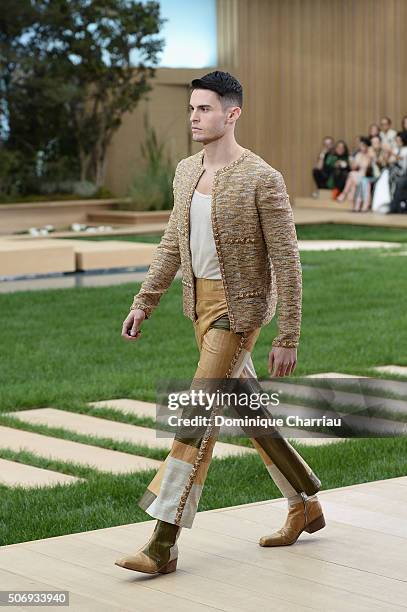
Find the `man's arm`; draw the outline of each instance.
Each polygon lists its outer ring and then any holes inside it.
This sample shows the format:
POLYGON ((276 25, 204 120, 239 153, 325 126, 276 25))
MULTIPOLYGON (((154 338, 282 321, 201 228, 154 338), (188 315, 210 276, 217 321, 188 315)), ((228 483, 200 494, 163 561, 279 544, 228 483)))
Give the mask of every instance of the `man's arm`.
MULTIPOLYGON (((134 297, 131 309, 140 309, 144 311, 146 316, 145 319, 149 318, 156 307, 161 297, 170 286, 181 264, 179 248, 179 241, 175 208, 174 203, 166 229, 157 248, 153 259, 146 276, 141 286, 140 290, 134 297)), ((173 180, 174 198, 175 202, 175 186, 177 175, 181 162, 178 163, 173 180)))
POLYGON ((278 319, 279 335, 272 341, 273 346, 291 347, 296 348, 299 342, 301 324, 302 304, 302 272, 293 214, 283 175, 274 168, 262 181, 258 191, 257 206, 263 233, 267 248, 275 273, 277 286, 278 304, 278 319))

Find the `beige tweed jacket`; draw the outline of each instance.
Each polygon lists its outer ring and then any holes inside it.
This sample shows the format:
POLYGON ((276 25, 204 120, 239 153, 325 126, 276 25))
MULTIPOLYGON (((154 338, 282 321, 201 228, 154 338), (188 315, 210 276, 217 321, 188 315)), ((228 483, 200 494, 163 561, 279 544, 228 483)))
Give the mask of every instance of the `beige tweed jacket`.
MULTIPOLYGON (((237 160, 215 172, 212 190, 211 211, 212 227, 227 304, 231 329, 236 332, 245 331, 268 324, 275 315, 278 302, 278 335, 272 342, 273 346, 298 347, 300 334, 302 291, 302 273, 293 214, 283 175, 250 149, 245 149, 237 160)), ((169 286, 181 266, 183 295, 183 313, 195 323, 195 288, 190 249, 190 204, 196 186, 204 170, 203 163, 204 149, 178 162, 173 181, 174 203, 166 229, 139 292, 135 295, 131 308, 143 309, 148 319, 169 286)))

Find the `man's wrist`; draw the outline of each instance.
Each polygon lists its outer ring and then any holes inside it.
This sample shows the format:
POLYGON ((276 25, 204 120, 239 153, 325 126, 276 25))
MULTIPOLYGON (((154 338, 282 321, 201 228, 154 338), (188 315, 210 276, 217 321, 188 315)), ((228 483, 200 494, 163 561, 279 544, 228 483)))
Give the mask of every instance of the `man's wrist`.
POLYGON ((130 310, 137 310, 135 309, 141 310, 143 311, 145 315, 145 319, 148 319, 150 315, 150 313, 149 309, 145 306, 139 303, 135 302, 133 302, 130 308, 130 310))
POLYGON ((292 340, 275 338, 272 342, 272 346, 275 347, 293 348, 297 348, 299 343, 296 341, 292 340))

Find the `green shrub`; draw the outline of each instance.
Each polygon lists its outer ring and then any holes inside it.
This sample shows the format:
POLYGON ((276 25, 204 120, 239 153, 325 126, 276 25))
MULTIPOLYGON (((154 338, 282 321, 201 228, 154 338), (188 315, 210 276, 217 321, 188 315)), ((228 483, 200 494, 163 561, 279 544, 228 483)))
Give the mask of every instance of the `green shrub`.
POLYGON ((137 172, 132 181, 128 193, 130 201, 121 205, 121 209, 134 210, 163 210, 172 208, 173 200, 173 189, 172 185, 175 168, 171 160, 170 156, 165 154, 165 143, 159 143, 154 127, 148 125, 147 115, 144 115, 144 122, 147 136, 144 143, 141 144, 141 149, 142 155, 146 163, 144 167, 137 172))

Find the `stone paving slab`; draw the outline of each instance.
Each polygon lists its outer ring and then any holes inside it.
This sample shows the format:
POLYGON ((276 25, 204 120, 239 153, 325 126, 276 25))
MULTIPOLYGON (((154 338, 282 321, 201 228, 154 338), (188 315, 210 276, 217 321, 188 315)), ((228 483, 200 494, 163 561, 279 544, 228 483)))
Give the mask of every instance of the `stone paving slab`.
POLYGON ((84 479, 43 468, 34 467, 26 464, 7 460, 0 458, 0 483, 11 487, 22 486, 27 488, 32 487, 53 486, 57 484, 69 484, 80 481, 84 479))
MULTIPOLYGON (((158 469, 161 462, 153 459, 122 452, 53 437, 9 427, 0 426, 0 448, 12 450, 18 452, 24 450, 28 451, 41 457, 78 464, 84 466, 88 466, 103 472, 109 472, 117 474, 128 473, 151 469, 158 469)), ((10 413, 13 417, 17 413, 10 413)))
POLYGON ((392 248, 401 247, 401 243, 369 240, 298 240, 298 246, 300 251, 323 251, 341 249, 349 250, 347 249, 392 248))
MULTIPOLYGON (((344 378, 344 384, 346 384, 348 379, 370 379, 368 384, 369 388, 379 391, 388 391, 401 396, 407 396, 407 383, 392 379, 382 379, 378 378, 376 379, 366 376, 361 376, 332 372, 328 373, 321 373, 309 375, 303 378, 332 378, 336 379, 334 384, 338 385, 338 379, 344 378)), ((407 367, 406 369, 406 376, 407 374, 407 367)))
POLYGON ((317 373, 308 375, 305 377, 314 378, 366 378, 368 377, 342 373, 332 372, 328 372, 326 373, 317 373))
POLYGON ((391 374, 403 376, 407 376, 407 366, 391 365, 386 365, 384 366, 379 366, 372 369, 377 370, 375 371, 391 374))
MULTIPOLYGON (((296 384, 279 380, 277 385, 273 382, 265 381, 264 388, 269 389, 277 390, 295 397, 299 400, 306 399, 320 399, 329 402, 329 406, 333 409, 339 410, 343 406, 350 406, 355 407, 361 410, 368 408, 377 409, 407 415, 407 404, 406 400, 400 399, 393 399, 381 396, 376 396, 364 394, 362 390, 359 393, 346 391, 340 391, 337 387, 333 390, 329 388, 309 386, 302 384, 296 384), (335 396, 331 397, 334 390, 335 396)), ((392 385, 388 384, 388 391, 392 390, 392 385)), ((369 382, 366 387, 372 389, 369 382)), ((407 394, 407 385, 403 392, 407 394)))
MULTIPOLYGON (((172 444, 174 435, 168 431, 168 437, 159 438, 156 434, 156 430, 152 428, 142 427, 101 418, 50 408, 35 409, 19 411, 7 414, 24 422, 46 425, 50 427, 60 427, 72 432, 120 441, 125 441, 154 448, 170 449, 172 444)), ((222 457, 254 453, 258 452, 254 449, 218 441, 214 448, 213 457, 222 457)))

